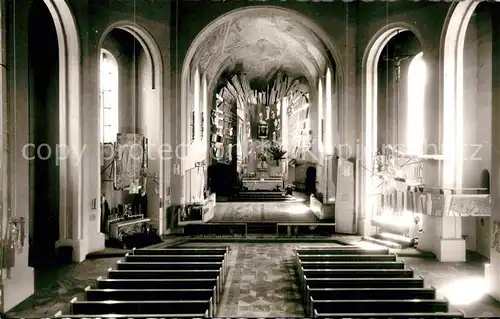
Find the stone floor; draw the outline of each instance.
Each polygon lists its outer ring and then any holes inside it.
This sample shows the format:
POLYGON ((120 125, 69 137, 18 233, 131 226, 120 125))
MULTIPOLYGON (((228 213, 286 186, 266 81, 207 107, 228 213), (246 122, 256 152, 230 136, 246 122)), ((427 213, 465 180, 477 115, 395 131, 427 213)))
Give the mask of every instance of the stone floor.
POLYGON ((319 220, 310 209, 308 199, 305 195, 298 193, 294 193, 295 200, 291 201, 275 202, 218 202, 216 206, 213 221, 216 222, 220 221, 229 222, 284 222, 311 223, 320 222, 319 220))
MULTIPOLYGON (((294 271, 290 264, 293 248, 302 244, 280 243, 228 243, 231 249, 230 268, 220 310, 218 316, 265 317, 303 317, 303 312, 294 278, 294 271)), ((409 267, 413 267, 417 275, 423 275, 427 286, 431 285, 436 288, 440 297, 445 296, 453 303, 452 310, 462 309, 469 316, 500 316, 500 303, 484 295, 481 291, 481 280, 484 276, 484 260, 470 253, 467 263, 440 263, 434 259, 410 257, 402 257, 409 267)), ((107 269, 114 266, 119 257, 87 260, 77 265, 72 265, 49 271, 36 271, 36 293, 7 314, 9 317, 26 318, 40 318, 51 316, 59 310, 68 313, 70 300, 74 297, 83 298, 83 288, 89 285, 93 285, 96 277, 106 274, 107 269)), ((223 246, 223 243, 189 243, 185 245, 206 246, 223 246)))

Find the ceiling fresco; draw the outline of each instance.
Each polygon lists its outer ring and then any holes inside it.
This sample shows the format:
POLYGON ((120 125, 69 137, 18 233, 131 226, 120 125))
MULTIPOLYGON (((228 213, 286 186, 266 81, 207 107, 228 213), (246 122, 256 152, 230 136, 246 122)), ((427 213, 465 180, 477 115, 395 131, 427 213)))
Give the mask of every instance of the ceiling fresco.
POLYGON ((323 44, 313 33, 298 21, 285 17, 283 13, 277 11, 269 10, 264 14, 246 14, 221 23, 206 36, 196 52, 191 64, 193 68, 198 67, 201 73, 207 75, 209 82, 219 75, 221 71, 230 69, 237 65, 242 65, 248 79, 265 78, 272 72, 282 70, 293 76, 309 76, 316 78, 319 72, 324 72, 327 54, 323 44))

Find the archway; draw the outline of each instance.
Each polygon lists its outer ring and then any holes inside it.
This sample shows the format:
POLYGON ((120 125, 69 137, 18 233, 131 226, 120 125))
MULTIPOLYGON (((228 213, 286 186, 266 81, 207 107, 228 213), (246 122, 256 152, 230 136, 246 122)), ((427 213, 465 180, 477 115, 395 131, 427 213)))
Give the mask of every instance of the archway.
POLYGON ((362 171, 359 175, 360 192, 356 204, 360 213, 358 217, 358 229, 362 234, 371 235, 371 221, 374 211, 373 207, 375 202, 372 194, 378 185, 377 178, 374 173, 376 169, 374 158, 378 151, 379 146, 378 139, 378 72, 379 60, 384 49, 391 40, 401 32, 409 31, 415 35, 421 44, 422 43, 419 33, 411 25, 404 23, 394 23, 386 25, 382 30, 378 31, 369 43, 365 51, 362 62, 362 116, 361 120, 362 126, 361 146, 362 144, 361 165, 362 171))
MULTIPOLYGON (((52 141, 47 150, 52 154, 42 154, 49 156, 52 161, 57 161, 57 168, 49 169, 53 185, 57 185, 57 191, 53 192, 55 203, 53 210, 57 211, 51 224, 51 228, 57 235, 54 242, 46 248, 52 251, 47 254, 54 256, 55 249, 59 246, 73 246, 73 261, 82 261, 87 251, 80 251, 80 241, 83 237, 83 204, 81 198, 82 186, 82 167, 80 163, 80 156, 82 147, 81 132, 80 85, 80 56, 79 37, 74 18, 66 1, 43 0, 43 2, 35 2, 32 6, 39 6, 43 10, 48 10, 47 14, 44 19, 48 19, 42 28, 48 27, 49 33, 53 34, 54 41, 47 50, 53 49, 57 56, 53 70, 58 74, 53 74, 56 95, 49 98, 58 115, 56 122, 50 124, 57 129, 57 133, 51 137, 52 141), (66 154, 55 154, 55 146, 65 148, 66 154), (54 158, 58 155, 65 158, 54 158)), ((37 225, 34 218, 36 205, 41 205, 33 201, 35 196, 32 194, 30 213, 31 230, 40 227, 44 229, 44 225, 37 225)), ((37 178, 31 173, 31 186, 37 178)), ((36 37, 32 28, 28 38, 36 37)), ((30 21, 34 13, 33 7, 30 11, 30 21)), ((48 88, 39 87, 41 91, 48 92, 48 88)), ((36 159, 38 154, 34 153, 36 159)))
MULTIPOLYGON (((252 82, 257 73, 263 78, 273 78, 268 75, 280 68, 269 64, 259 57, 281 56, 289 64, 283 67, 290 73, 300 74, 304 81, 300 83, 307 89, 303 92, 307 101, 311 103, 314 121, 311 125, 315 135, 319 131, 316 127, 321 126, 317 114, 318 103, 331 100, 325 98, 321 99, 318 94, 319 86, 324 89, 322 94, 334 94, 333 111, 329 110, 324 114, 338 120, 337 114, 343 109, 344 79, 343 71, 337 51, 324 32, 309 19, 294 11, 276 6, 251 6, 230 11, 212 22, 202 30, 190 45, 183 63, 181 78, 181 98, 177 112, 182 115, 177 143, 188 146, 182 148, 183 153, 179 155, 177 164, 181 166, 181 171, 185 172, 206 159, 208 151, 207 145, 209 138, 193 139, 189 136, 198 136, 197 124, 211 120, 199 121, 190 106, 197 103, 192 99, 196 90, 192 83, 200 83, 197 74, 208 83, 208 96, 214 96, 216 88, 220 87, 219 78, 231 79, 234 70, 240 70, 252 82), (311 51, 297 46, 297 40, 293 36, 292 32, 298 32, 303 42, 308 43, 311 51), (291 51, 281 47, 286 44, 297 51, 292 57, 291 51), (240 30, 258 30, 251 37, 240 30), (247 28, 241 25, 253 24, 254 20, 260 22, 258 26, 247 28), (329 67, 334 81, 326 81, 329 67), (335 88, 332 90, 323 88, 330 84, 335 88), (257 65, 261 68, 249 68, 248 65, 257 65), (277 23, 272 29, 267 26, 273 23, 277 23)), ((333 126, 332 130, 338 130, 334 121, 333 125, 324 125, 328 128, 333 126)), ((212 97, 208 97, 209 108, 213 107, 212 97)), ((313 151, 319 153, 319 145, 315 144, 313 151)), ((333 153, 333 146, 325 148, 333 153)), ((340 142, 337 140, 329 140, 332 144, 340 142)), ((317 144, 319 138, 313 136, 317 144)), ((261 82, 253 87, 262 86, 261 82)), ((270 57, 271 62, 276 61, 270 57)))
MULTIPOLYGON (((127 54, 128 64, 126 68, 131 73, 119 76, 118 99, 129 103, 127 109, 119 111, 120 117, 118 121, 116 133, 141 133, 147 140, 147 163, 146 183, 144 188, 148 203, 143 206, 147 211, 142 213, 151 220, 159 235, 163 234, 165 230, 164 210, 162 204, 164 193, 164 174, 166 167, 170 166, 169 158, 170 154, 165 154, 165 136, 168 132, 164 131, 165 110, 163 104, 164 99, 163 84, 163 65, 161 52, 154 38, 146 29, 134 22, 126 21, 120 21, 109 26, 103 33, 99 41, 98 52, 105 50, 105 41, 111 37, 121 49, 130 50, 127 54), (128 78, 127 83, 123 82, 124 77, 128 78), (134 98, 130 99, 129 93, 133 94, 134 98), (127 113, 124 117, 122 113, 127 113)), ((101 184, 103 176, 99 176, 100 194, 113 192, 113 185, 105 189, 101 184)), ((115 56, 119 69, 123 69, 122 61, 115 56)), ((122 195, 117 195, 117 204, 123 204, 122 195)), ((106 215, 101 210, 101 223, 106 215)), ((112 55, 116 54, 110 48, 108 52, 112 55)), ((121 109, 126 103, 119 103, 121 109)), ((101 158, 106 158, 105 154, 100 154, 101 158)), ((101 152, 105 151, 104 147, 101 152)))

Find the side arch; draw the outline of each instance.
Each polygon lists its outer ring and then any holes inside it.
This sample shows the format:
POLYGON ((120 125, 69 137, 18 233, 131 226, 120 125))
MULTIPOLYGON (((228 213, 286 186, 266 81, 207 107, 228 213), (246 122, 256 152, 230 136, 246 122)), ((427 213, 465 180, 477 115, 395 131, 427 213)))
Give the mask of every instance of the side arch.
MULTIPOLYGON (((378 133, 377 129, 378 101, 377 92, 378 62, 381 54, 384 48, 390 40, 400 32, 405 31, 411 31, 417 38, 423 47, 422 38, 418 30, 409 24, 402 22, 395 22, 387 25, 377 31, 368 44, 363 55, 362 64, 362 82, 361 86, 362 96, 361 125, 362 129, 361 140, 361 162, 362 172, 359 176, 360 193, 357 197, 356 204, 359 214, 358 219, 361 224, 372 216, 373 198, 370 194, 374 191, 375 182, 373 162, 373 157, 377 151, 377 137, 378 133)), ((364 232, 363 225, 358 225, 362 227, 362 232, 364 232)))

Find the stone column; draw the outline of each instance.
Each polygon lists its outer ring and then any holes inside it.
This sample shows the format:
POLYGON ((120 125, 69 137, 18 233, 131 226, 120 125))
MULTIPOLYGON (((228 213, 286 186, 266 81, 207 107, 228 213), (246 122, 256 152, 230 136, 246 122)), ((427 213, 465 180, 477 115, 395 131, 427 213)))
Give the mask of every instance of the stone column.
MULTIPOLYGON (((491 140, 492 138, 490 191, 491 197, 491 215, 490 219, 491 235, 490 237, 492 241, 490 255, 490 264, 485 266, 485 278, 487 282, 489 294, 496 299, 500 301, 500 244, 499 240, 500 232, 500 198, 500 127, 498 124, 500 117, 500 65, 499 61, 500 53, 500 30, 493 28, 492 33, 492 55, 493 59, 492 64, 492 124, 491 140)), ((500 14, 495 11, 490 11, 492 15, 492 25, 494 26, 500 22, 500 14)))

